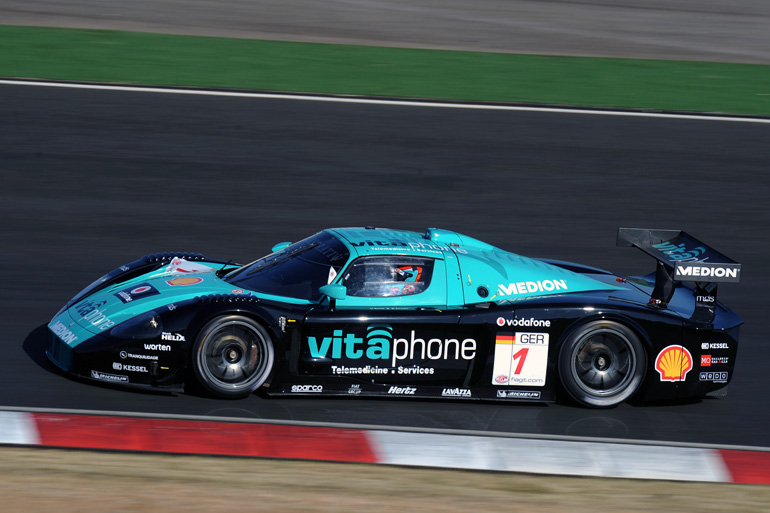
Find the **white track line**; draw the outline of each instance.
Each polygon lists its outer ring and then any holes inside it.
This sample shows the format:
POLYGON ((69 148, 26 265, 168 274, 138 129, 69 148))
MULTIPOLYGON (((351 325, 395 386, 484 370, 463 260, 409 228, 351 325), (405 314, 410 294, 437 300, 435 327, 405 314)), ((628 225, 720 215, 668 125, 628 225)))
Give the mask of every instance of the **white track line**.
POLYGON ((505 111, 515 111, 572 114, 632 117, 731 122, 770 124, 770 118, 760 118, 698 114, 686 114, 608 110, 599 110, 571 108, 501 105, 466 103, 448 103, 425 101, 406 101, 338 96, 319 96, 300 94, 265 93, 196 89, 127 86, 22 80, 8 80, 0 79, 0 85, 13 85, 95 90, 154 93, 245 98, 293 100, 340 103, 400 106, 505 111))

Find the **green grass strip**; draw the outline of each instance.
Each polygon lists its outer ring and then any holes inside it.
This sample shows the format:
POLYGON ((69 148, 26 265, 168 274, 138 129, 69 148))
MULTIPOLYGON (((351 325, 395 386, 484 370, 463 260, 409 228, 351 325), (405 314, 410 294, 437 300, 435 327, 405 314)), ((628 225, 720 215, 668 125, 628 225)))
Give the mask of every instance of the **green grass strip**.
POLYGON ((770 115, 770 66, 700 62, 541 56, 301 43, 109 31, 0 26, 0 76, 136 84, 226 88, 500 102, 526 102, 569 105, 770 115))

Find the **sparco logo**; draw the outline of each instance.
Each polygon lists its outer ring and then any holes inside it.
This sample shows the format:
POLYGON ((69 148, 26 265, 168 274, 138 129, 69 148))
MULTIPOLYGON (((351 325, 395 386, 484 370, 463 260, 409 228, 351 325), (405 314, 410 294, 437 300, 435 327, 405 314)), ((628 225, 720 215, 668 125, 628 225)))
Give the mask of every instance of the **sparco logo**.
POLYGON ((293 385, 290 392, 297 393, 319 393, 323 391, 323 386, 319 385, 293 385))
POLYGON ((183 342, 185 341, 185 337, 181 334, 177 333, 173 333, 163 332, 161 335, 161 339, 167 341, 174 341, 183 342))
POLYGON ((701 350, 716 349, 729 349, 729 347, 727 343, 707 343, 705 342, 701 344, 701 350))
POLYGON ((388 394, 403 395, 414 395, 417 389, 413 387, 403 387, 391 386, 389 390, 388 389, 388 394))
POLYGON ((455 397, 471 397, 471 393, 470 389, 456 388, 444 388, 442 392, 442 396, 455 397))
POLYGON ((498 326, 531 327, 551 327, 551 320, 541 320, 532 318, 528 319, 504 319, 503 317, 499 317, 496 322, 498 326))

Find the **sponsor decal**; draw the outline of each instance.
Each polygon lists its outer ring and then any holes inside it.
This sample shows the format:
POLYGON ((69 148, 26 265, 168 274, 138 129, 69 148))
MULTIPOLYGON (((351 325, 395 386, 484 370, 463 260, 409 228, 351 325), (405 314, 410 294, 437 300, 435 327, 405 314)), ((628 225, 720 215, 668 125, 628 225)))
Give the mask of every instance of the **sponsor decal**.
POLYGON ((666 241, 661 243, 652 245, 652 247, 666 255, 672 260, 683 262, 702 262, 707 261, 708 257, 701 259, 698 258, 706 252, 706 248, 702 246, 697 247, 689 250, 684 243, 676 245, 668 241, 666 241))
POLYGON ((70 345, 77 341, 78 337, 59 321, 58 321, 51 327, 51 331, 61 339, 67 344, 70 345))
POLYGON ((200 283, 204 280, 199 277, 186 276, 184 277, 180 277, 165 281, 169 286, 186 286, 195 285, 200 283))
POLYGON ((128 271, 130 268, 128 266, 122 265, 124 266, 120 266, 119 269, 124 272, 128 271))
POLYGON ((388 368, 373 366, 368 365, 363 367, 358 367, 336 366, 334 364, 331 368, 333 374, 349 375, 364 374, 386 374, 392 371, 388 368))
POLYGON ((120 351, 120 359, 128 359, 153 360, 158 360, 158 355, 147 355, 130 353, 126 351, 120 351))
POLYGON ((147 373, 148 371, 145 366, 141 366, 126 364, 118 362, 113 362, 112 366, 114 370, 123 371, 136 372, 147 373))
POLYGON ((161 351, 166 352, 171 351, 171 346, 169 345, 161 344, 145 343, 144 345, 144 349, 146 350, 161 351))
POLYGON ((716 349, 725 349, 725 350, 729 349, 729 345, 726 343, 711 343, 705 342, 701 344, 701 349, 703 350, 716 349))
POLYGON ((507 390, 497 390, 497 398, 505 398, 528 399, 540 399, 541 395, 541 391, 529 391, 507 390))
POLYGON ((169 304, 167 306, 168 311, 172 311, 176 309, 178 307, 173 303, 169 304))
POLYGON ((241 288, 237 288, 239 289, 234 289, 230 291, 231 294, 238 295, 252 296, 252 291, 246 291, 241 288))
POLYGON ((503 326, 520 327, 551 327, 551 320, 543 320, 531 318, 529 319, 506 319, 502 317, 499 317, 496 322, 498 326, 503 327, 503 326))
POLYGON ((442 396, 449 397, 471 397, 471 390, 463 388, 444 388, 442 392, 442 396))
POLYGON ((538 332, 526 332, 504 333, 496 333, 492 385, 514 385, 541 386, 545 385, 548 360, 549 334, 538 332))
POLYGON ((738 282, 740 277, 740 268, 739 264, 684 264, 677 262, 675 269, 675 278, 682 280, 699 281, 697 278, 709 278, 703 281, 720 282, 738 282))
POLYGON ((422 367, 416 365, 408 367, 399 366, 396 370, 398 374, 434 374, 434 368, 422 367))
POLYGON ((184 336, 180 333, 176 333, 162 332, 161 337, 162 340, 169 341, 183 342, 186 340, 184 336))
POLYGON ((75 309, 84 320, 103 331, 115 325, 115 323, 105 316, 101 309, 106 303, 106 301, 95 302, 90 300, 79 305, 75 309))
POLYGON ((387 393, 395 395, 415 395, 416 388, 412 387, 407 387, 391 386, 387 393))
POLYGON ((720 357, 709 355, 701 355, 701 366, 722 365, 729 363, 729 357, 720 357))
POLYGON ((91 378, 99 380, 117 382, 129 382, 128 376, 122 375, 117 375, 104 373, 99 371, 91 370, 91 378))
POLYGON ((323 392, 323 385, 294 385, 290 388, 292 393, 319 393, 323 392))
POLYGON ((418 337, 415 331, 411 330, 409 338, 397 338, 393 336, 393 328, 388 325, 372 325, 367 327, 366 338, 357 337, 354 333, 344 333, 342 329, 334 330, 331 337, 307 336, 307 341, 310 353, 313 358, 332 358, 336 359, 345 358, 353 360, 364 358, 371 360, 390 360, 392 367, 396 367, 398 363, 404 360, 471 360, 475 358, 477 346, 476 340, 471 338, 461 340, 453 338, 440 339, 436 338, 427 339, 418 337))
POLYGON ((655 362, 655 368, 660 375, 660 381, 669 381, 673 382, 680 381, 684 381, 688 372, 693 369, 693 360, 691 354, 685 347, 678 345, 670 345, 662 350, 658 355, 655 362))
POLYGON ((357 395, 361 393, 362 392, 359 384, 355 384, 351 385, 348 391, 348 394, 357 395))
POLYGON ((696 301, 702 303, 714 303, 715 301, 715 297, 713 296, 696 296, 696 301))
MULTIPOLYGON (((444 252, 449 252, 453 250, 450 247, 430 242, 410 242, 395 240, 365 240, 361 241, 354 241, 350 244, 355 247, 362 247, 364 246, 373 247, 377 249, 384 248, 402 248, 417 251, 437 253, 444 252)), ((454 248, 455 250, 464 253, 465 251, 454 248)))
POLYGON ((506 285, 502 284, 498 284, 497 295, 504 296, 520 295, 547 292, 553 292, 563 290, 568 290, 568 286, 565 280, 539 280, 537 281, 513 282, 506 285))
POLYGON ((124 303, 128 303, 143 298, 159 294, 159 291, 147 283, 141 283, 143 284, 116 292, 114 295, 124 303))
POLYGON ((185 260, 185 259, 176 256, 164 270, 164 273, 173 274, 178 274, 200 272, 214 272, 212 268, 202 264, 185 260))
POLYGON ((704 382, 725 383, 728 381, 729 373, 727 372, 700 372, 699 376, 699 380, 704 382))

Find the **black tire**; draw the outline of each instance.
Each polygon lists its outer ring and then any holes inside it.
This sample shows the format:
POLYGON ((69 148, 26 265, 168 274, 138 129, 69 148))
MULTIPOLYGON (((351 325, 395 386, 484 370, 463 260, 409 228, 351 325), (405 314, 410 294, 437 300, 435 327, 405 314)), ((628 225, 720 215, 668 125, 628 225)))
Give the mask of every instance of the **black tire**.
POLYGON ((273 366, 274 352, 272 341, 266 330, 258 323, 247 317, 236 315, 225 315, 210 321, 198 334, 193 350, 192 363, 198 380, 207 391, 219 397, 228 398, 240 398, 248 396, 266 381, 273 366))
POLYGON ((558 364, 562 387, 575 401, 582 405, 597 408, 609 408, 614 407, 632 397, 638 390, 644 380, 647 358, 644 348, 638 336, 628 327, 614 321, 594 321, 581 326, 571 334, 561 347, 558 364))

